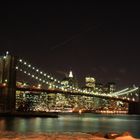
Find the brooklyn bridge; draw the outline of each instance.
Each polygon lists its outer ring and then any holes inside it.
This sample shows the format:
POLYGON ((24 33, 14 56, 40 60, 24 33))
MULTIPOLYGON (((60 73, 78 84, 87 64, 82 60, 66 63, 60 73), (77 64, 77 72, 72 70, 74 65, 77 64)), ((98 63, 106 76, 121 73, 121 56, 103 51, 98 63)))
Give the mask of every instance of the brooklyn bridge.
POLYGON ((68 111, 85 110, 91 111, 91 110, 96 112, 104 110, 109 111, 116 111, 121 112, 125 111, 130 114, 140 114, 140 92, 139 87, 134 86, 130 87, 117 91, 107 93, 96 88, 94 89, 80 88, 75 84, 69 81, 73 81, 73 76, 71 72, 68 78, 69 80, 67 83, 62 82, 62 80, 59 80, 50 74, 41 70, 41 69, 33 65, 24 59, 18 58, 11 55, 10 56, 8 52, 4 55, 0 56, 0 112, 32 111, 36 112, 37 111, 44 111, 49 112, 54 111, 68 111), (25 78, 23 83, 22 79, 25 78))

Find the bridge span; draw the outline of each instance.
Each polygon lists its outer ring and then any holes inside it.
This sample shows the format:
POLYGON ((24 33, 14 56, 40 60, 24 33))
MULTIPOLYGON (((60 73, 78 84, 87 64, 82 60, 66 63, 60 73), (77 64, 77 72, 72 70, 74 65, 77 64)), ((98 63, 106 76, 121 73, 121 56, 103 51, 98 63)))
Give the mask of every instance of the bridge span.
MULTIPOLYGON (((36 68, 30 64, 29 64, 21 59, 17 59, 13 56, 7 54, 4 56, 0 57, 0 84, 5 84, 5 86, 1 87, 0 88, 0 112, 3 111, 11 111, 11 112, 15 111, 16 99, 16 91, 26 91, 43 92, 48 94, 52 93, 57 94, 74 95, 78 96, 95 97, 104 99, 120 101, 127 102, 129 105, 129 113, 134 114, 140 114, 140 101, 128 100, 124 98, 112 96, 112 97, 105 95, 99 95, 87 92, 83 93, 84 92, 79 92, 82 90, 69 85, 69 89, 68 91, 64 91, 59 89, 59 85, 61 85, 61 82, 53 77, 49 75, 48 75, 39 69, 36 68), (16 83, 17 75, 16 76, 17 71, 23 72, 23 74, 32 78, 43 84, 49 85, 53 82, 54 83, 53 88, 54 86, 54 90, 46 89, 38 89, 22 88, 16 87, 16 83), (22 64, 23 68, 19 68, 22 64), (29 72, 33 69, 33 73, 29 72), (17 65, 17 63, 18 62, 21 64, 17 65), (23 69, 24 67, 25 69, 25 70, 23 69)), ((119 95, 123 95, 123 93, 119 93, 119 95)), ((125 92, 125 94, 127 93, 129 92, 125 92)))
POLYGON ((134 103, 132 102, 137 103, 137 102, 139 103, 140 101, 136 101, 132 100, 124 99, 120 97, 114 97, 116 96, 112 97, 114 96, 110 97, 109 95, 103 96, 105 95, 98 95, 91 93, 74 92, 72 91, 65 91, 57 89, 53 90, 54 89, 39 89, 35 88, 37 89, 33 88, 25 88, 17 87, 16 90, 19 91, 25 91, 36 92, 40 93, 43 92, 47 94, 53 94, 51 93, 57 94, 72 95, 79 96, 94 97, 100 98, 103 99, 118 101, 120 101, 128 103, 134 103))

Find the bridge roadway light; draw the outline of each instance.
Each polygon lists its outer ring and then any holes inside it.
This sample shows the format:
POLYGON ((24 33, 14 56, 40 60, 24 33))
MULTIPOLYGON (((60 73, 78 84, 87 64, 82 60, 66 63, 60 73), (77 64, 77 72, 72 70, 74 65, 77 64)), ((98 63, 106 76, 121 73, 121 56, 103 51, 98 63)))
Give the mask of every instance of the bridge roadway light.
POLYGON ((28 72, 24 71, 25 74, 28 72))
POLYGON ((36 87, 40 89, 41 88, 41 84, 37 84, 39 85, 36 87))
POLYGON ((5 59, 6 59, 6 56, 2 57, 5 59))
POLYGON ((5 86, 8 84, 4 83, 1 85, 5 86))
POLYGON ((28 84, 24 83, 23 82, 23 86, 26 86, 28 84))
POLYGON ((16 66, 16 70, 18 70, 18 66, 16 66))

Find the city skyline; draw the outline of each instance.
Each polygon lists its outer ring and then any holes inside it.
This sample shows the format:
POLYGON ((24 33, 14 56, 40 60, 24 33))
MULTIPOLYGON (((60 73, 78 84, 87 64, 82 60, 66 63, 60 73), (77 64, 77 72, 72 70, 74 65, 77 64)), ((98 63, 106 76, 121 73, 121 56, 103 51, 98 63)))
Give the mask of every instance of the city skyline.
POLYGON ((45 5, 41 4, 13 3, 2 5, 1 12, 2 22, 0 23, 2 32, 0 34, 1 38, 0 45, 0 52, 2 53, 7 50, 12 54, 22 58, 26 57, 28 61, 40 67, 47 72, 55 75, 59 78, 64 77, 64 73, 69 72, 71 69, 77 77, 78 81, 82 84, 86 76, 91 76, 101 83, 114 82, 121 87, 126 87, 134 85, 132 84, 140 85, 139 78, 139 72, 140 68, 139 63, 140 56, 139 55, 140 48, 139 47, 140 43, 138 37, 140 33, 139 22, 139 10, 137 5, 99 5, 91 3, 71 4, 54 4, 45 5))

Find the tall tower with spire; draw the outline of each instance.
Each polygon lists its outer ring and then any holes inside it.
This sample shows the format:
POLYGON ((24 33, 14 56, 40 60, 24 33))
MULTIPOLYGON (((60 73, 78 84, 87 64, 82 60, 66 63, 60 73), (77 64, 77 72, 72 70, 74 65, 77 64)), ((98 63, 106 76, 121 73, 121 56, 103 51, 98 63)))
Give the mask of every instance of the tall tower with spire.
POLYGON ((70 70, 69 74, 69 78, 73 78, 73 72, 70 70))
POLYGON ((78 87, 78 84, 75 77, 74 76, 72 70, 70 70, 68 75, 63 79, 61 83, 63 86, 63 87, 67 87, 68 85, 71 86, 78 87))
POLYGON ((69 85, 71 86, 78 87, 78 84, 76 79, 74 75, 73 74, 72 70, 70 70, 68 80, 69 78, 69 85))

